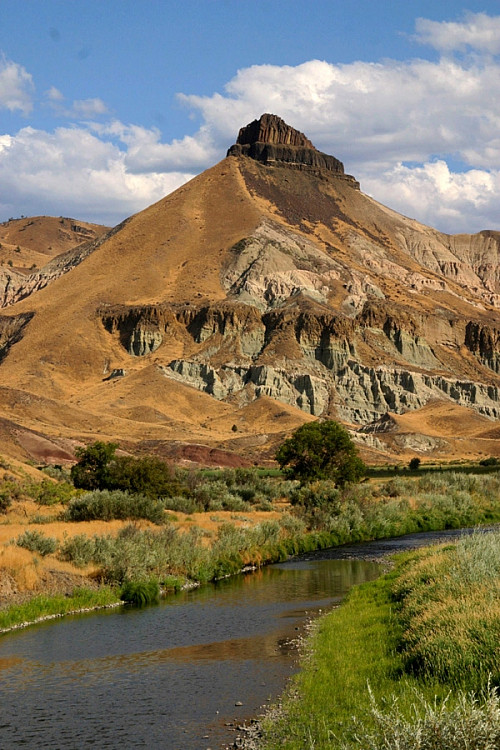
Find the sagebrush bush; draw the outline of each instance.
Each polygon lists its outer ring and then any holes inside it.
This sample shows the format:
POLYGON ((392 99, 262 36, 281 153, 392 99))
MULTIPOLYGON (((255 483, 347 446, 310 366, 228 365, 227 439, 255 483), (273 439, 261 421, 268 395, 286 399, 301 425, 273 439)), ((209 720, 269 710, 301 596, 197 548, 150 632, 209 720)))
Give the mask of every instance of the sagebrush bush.
POLYGON ((62 543, 59 550, 59 557, 63 560, 70 562, 77 567, 85 567, 93 562, 95 551, 95 538, 91 538, 83 534, 79 534, 65 539, 62 543))
POLYGON ((58 547, 58 541, 53 537, 48 537, 36 530, 28 530, 16 538, 16 545, 19 546, 29 550, 29 551, 36 552, 43 556, 54 553, 58 547))
POLYGON ((319 507, 327 507, 331 513, 340 512, 343 496, 341 492, 336 486, 334 482, 329 480, 320 480, 295 487, 290 494, 289 498, 292 505, 300 505, 306 508, 319 507))
POLYGON ((500 697, 493 689, 486 698, 478 699, 472 694, 459 693, 456 703, 451 709, 446 702, 439 705, 435 702, 430 702, 417 692, 412 717, 408 718, 402 713, 396 699, 388 710, 380 707, 372 700, 370 723, 362 721, 357 729, 352 740, 341 744, 342 750, 432 750, 495 750, 500 747, 500 697))
POLYGON ((12 501, 20 499, 22 492, 21 488, 17 482, 12 479, 7 479, 0 483, 0 513, 5 513, 11 505, 12 501))
POLYGON ((161 500, 165 509, 188 514, 199 512, 203 509, 202 505, 193 497, 181 495, 173 495, 175 496, 166 497, 161 500))
POLYGON ((160 501, 144 495, 134 495, 118 490, 95 490, 73 499, 70 503, 64 515, 65 520, 72 521, 102 520, 107 521, 114 519, 129 520, 145 519, 157 524, 163 523, 165 518, 164 513, 164 505, 160 501))
POLYGON ((67 504, 75 492, 73 485, 67 482, 55 482, 45 479, 40 483, 31 483, 24 488, 26 493, 36 501, 40 505, 44 505, 48 506, 60 503, 67 504))

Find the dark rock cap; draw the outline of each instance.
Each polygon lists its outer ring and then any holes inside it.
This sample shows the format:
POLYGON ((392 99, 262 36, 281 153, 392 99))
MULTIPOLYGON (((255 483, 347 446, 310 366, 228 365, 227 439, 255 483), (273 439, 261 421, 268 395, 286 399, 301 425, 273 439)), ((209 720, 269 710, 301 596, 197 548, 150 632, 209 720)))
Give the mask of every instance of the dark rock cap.
POLYGON ((248 156, 267 165, 280 164, 302 168, 308 168, 325 169, 339 176, 344 176, 344 167, 341 161, 332 156, 319 152, 304 134, 288 125, 280 117, 265 112, 260 118, 241 128, 239 132, 237 142, 228 149, 227 156, 234 156, 241 155, 248 156))

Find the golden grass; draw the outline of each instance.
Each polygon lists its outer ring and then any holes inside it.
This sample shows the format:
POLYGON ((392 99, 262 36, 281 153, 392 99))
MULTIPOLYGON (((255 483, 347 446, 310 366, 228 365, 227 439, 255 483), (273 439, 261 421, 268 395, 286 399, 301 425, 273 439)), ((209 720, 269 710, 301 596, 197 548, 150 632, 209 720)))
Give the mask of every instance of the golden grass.
POLYGON ((39 558, 31 552, 16 546, 7 545, 0 548, 0 571, 5 571, 13 578, 17 586, 19 591, 35 591, 39 582, 41 569, 39 563, 39 558))

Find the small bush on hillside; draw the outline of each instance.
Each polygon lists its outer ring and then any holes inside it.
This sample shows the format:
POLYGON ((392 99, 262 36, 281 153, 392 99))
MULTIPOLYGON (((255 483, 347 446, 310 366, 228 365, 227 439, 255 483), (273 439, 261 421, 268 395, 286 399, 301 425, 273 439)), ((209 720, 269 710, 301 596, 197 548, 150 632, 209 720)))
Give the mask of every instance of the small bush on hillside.
POLYGON ((39 531, 34 530, 32 531, 28 530, 15 539, 17 546, 19 546, 29 550, 29 551, 36 552, 43 556, 54 553, 58 546, 58 540, 52 537, 47 537, 39 531))
POLYGON ((96 490, 85 494, 73 499, 70 503, 64 516, 65 520, 74 521, 102 520, 107 521, 114 519, 128 519, 132 520, 143 519, 149 520, 159 525, 164 522, 164 506, 160 501, 141 495, 134 495, 118 490, 110 491, 106 490, 100 491, 96 490))
POLYGON ((48 476, 59 481, 70 482, 71 478, 71 474, 70 469, 64 466, 58 465, 49 465, 41 467, 41 471, 48 476))
POLYGON ((20 499, 22 496, 22 490, 19 484, 12 475, 7 475, 6 479, 0 484, 0 513, 5 513, 10 506, 12 501, 20 499))
POLYGON ((499 459, 496 457, 492 456, 482 460, 479 462, 481 466, 489 467, 490 466, 496 466, 500 464, 499 459))
POLYGON ((9 508, 12 502, 11 496, 9 492, 4 491, 4 489, 0 487, 0 514, 5 514, 9 508))
POLYGON ((59 552, 59 558, 66 561, 70 562, 77 567, 85 567, 93 562, 96 550, 95 537, 91 538, 83 534, 79 534, 65 539, 61 545, 59 552))
POLYGON ((34 483, 30 484, 26 491, 39 505, 44 505, 48 506, 60 503, 65 504, 69 502, 75 491, 73 486, 66 482, 53 482, 47 479, 39 483, 34 483))

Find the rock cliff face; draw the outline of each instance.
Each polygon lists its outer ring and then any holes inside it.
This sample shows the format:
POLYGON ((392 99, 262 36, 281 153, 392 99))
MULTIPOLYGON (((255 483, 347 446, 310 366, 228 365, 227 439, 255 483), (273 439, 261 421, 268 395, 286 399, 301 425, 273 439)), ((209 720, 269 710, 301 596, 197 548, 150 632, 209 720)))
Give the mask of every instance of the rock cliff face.
POLYGON ((281 118, 271 114, 263 114, 261 118, 240 129, 237 141, 227 152, 227 156, 235 156, 244 155, 268 165, 283 163, 290 167, 324 169, 352 182, 353 186, 358 186, 353 177, 344 174, 344 167, 341 161, 332 156, 323 153, 317 150, 305 135, 289 126, 281 118))

